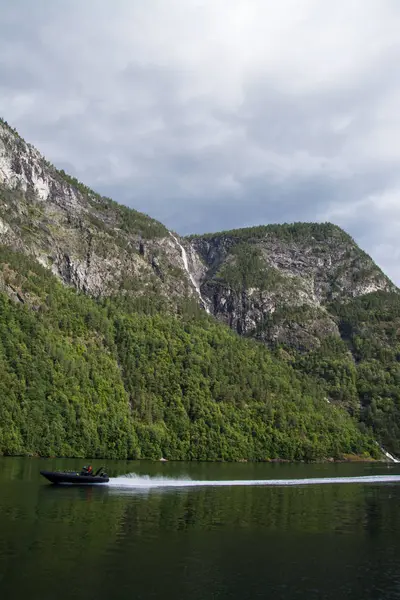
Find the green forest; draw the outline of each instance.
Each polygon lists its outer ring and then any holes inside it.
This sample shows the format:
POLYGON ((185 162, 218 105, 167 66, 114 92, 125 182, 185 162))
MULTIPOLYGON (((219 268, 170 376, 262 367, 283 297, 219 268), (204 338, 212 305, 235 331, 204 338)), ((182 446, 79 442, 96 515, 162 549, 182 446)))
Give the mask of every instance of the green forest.
POLYGON ((188 239, 211 239, 217 237, 228 238, 236 243, 248 242, 263 239, 269 235, 273 235, 284 241, 302 241, 306 240, 323 241, 335 239, 343 244, 347 242, 354 243, 354 240, 343 229, 331 223, 296 222, 294 223, 272 224, 229 230, 216 233, 193 234, 186 237, 188 239))
MULTIPOLYGON (((374 427, 373 414, 365 414, 361 424, 339 402, 335 407, 326 400, 326 381, 302 370, 256 341, 241 338, 189 302, 183 303, 175 315, 160 311, 149 298, 139 303, 117 297, 95 300, 61 284, 49 271, 22 254, 0 246, 0 454, 124 458, 159 458, 195 460, 305 460, 340 459, 347 455, 378 457, 378 448, 372 437, 374 427)), ((372 397, 371 411, 380 404, 372 397)))
POLYGON ((188 294, 189 287, 179 246, 163 223, 102 196, 62 170, 57 170, 1 118, 1 142, 17 183, 1 182, 0 221, 5 245, 0 246, 0 454, 20 455, 205 460, 321 460, 381 457, 380 445, 400 456, 400 296, 398 290, 348 234, 332 223, 286 223, 246 228, 185 238, 185 249, 199 258, 203 294, 213 307, 214 317, 208 316, 188 294), (47 182, 49 194, 45 203, 34 183, 38 177, 47 182), (66 285, 50 272, 57 272, 66 285), (372 288, 386 291, 365 293, 372 288))
MULTIPOLYGON (((385 447, 395 454, 400 454, 400 301, 399 293, 375 292, 345 303, 334 302, 327 308, 338 324, 341 337, 328 337, 322 341, 320 346, 308 352, 302 353, 288 347, 284 348, 286 360, 303 374, 307 374, 323 386, 332 402, 346 408, 350 415, 356 419, 363 431, 372 431, 377 440, 385 447)), ((282 356, 283 347, 274 349, 277 355, 282 356)), ((301 323, 301 315, 297 314, 297 320, 301 323)))

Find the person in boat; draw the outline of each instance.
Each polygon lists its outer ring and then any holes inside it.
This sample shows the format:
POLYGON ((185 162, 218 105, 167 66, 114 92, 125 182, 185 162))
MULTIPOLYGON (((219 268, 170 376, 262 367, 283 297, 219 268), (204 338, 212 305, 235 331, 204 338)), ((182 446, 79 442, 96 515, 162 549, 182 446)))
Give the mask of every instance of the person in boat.
POLYGON ((93 469, 91 465, 87 466, 84 466, 81 472, 81 475, 90 476, 94 475, 93 474, 93 469))

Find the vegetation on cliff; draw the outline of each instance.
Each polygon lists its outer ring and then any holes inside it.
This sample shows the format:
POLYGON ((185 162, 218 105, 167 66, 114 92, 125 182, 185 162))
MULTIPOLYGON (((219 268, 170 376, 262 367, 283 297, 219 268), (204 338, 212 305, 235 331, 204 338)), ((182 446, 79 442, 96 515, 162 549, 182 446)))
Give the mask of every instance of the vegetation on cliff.
POLYGON ((119 458, 134 457, 211 460, 270 459, 311 460, 332 457, 339 458, 344 454, 376 455, 376 446, 369 435, 360 432, 355 423, 342 408, 328 406, 321 388, 310 378, 296 371, 256 342, 243 339, 189 305, 176 317, 148 310, 130 310, 128 299, 123 309, 114 299, 95 300, 62 285, 48 271, 27 257, 2 247, 0 254, 2 289, 0 296, 0 451, 5 454, 33 453, 42 455, 91 456, 119 458))
POLYGON ((260 240, 265 238, 269 235, 274 235, 285 241, 300 241, 312 239, 316 241, 322 241, 334 238, 341 242, 347 242, 354 243, 351 237, 342 229, 336 225, 329 222, 321 223, 295 222, 297 223, 271 224, 223 231, 216 233, 194 234, 187 236, 187 240, 209 240, 217 238, 228 238, 237 242, 247 242, 253 240, 260 240))
MULTIPOLYGON (((376 438, 394 454, 400 455, 400 294, 381 291, 369 294, 345 303, 335 302, 328 307, 338 325, 340 336, 330 336, 321 341, 320 345, 307 352, 301 352, 297 349, 286 344, 276 345, 274 349, 277 355, 284 356, 286 360, 302 373, 306 373, 323 386, 331 402, 344 407, 360 424, 362 429, 372 430, 376 438)), ((301 314, 297 320, 301 322, 301 314)))
POLYGON ((377 445, 371 441, 371 434, 391 452, 400 454, 400 297, 398 290, 350 236, 334 224, 300 223, 254 227, 185 238, 182 245, 160 222, 99 195, 73 177, 54 167, 0 118, 0 231, 2 246, 0 256, 0 452, 123 457, 138 456, 201 459, 315 459, 354 453, 375 454, 377 445), (200 309, 199 293, 213 316, 200 309))

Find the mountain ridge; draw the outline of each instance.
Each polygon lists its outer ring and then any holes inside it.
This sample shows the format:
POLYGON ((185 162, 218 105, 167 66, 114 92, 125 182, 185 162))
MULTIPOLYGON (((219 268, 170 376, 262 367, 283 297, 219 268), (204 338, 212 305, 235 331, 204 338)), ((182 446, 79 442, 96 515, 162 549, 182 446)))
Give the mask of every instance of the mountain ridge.
POLYGON ((31 254, 63 281, 94 295, 114 293, 132 287, 139 275, 147 290, 153 286, 156 292, 167 297, 175 293, 196 295, 188 273, 183 268, 182 247, 174 234, 156 220, 101 196, 75 179, 58 170, 45 160, 36 149, 25 142, 4 121, 0 121, 0 184, 3 198, 0 208, 0 230, 3 239, 8 245, 31 254))
MULTIPOLYGON (((134 348, 121 333, 118 323, 128 323, 138 315, 147 315, 155 320, 151 325, 139 320, 143 338, 147 326, 169 349, 179 345, 184 329, 193 325, 198 346, 197 358, 200 362, 218 351, 207 338, 207 327, 227 327, 239 336, 235 352, 248 356, 247 342, 254 340, 263 346, 266 365, 272 356, 286 377, 307 378, 307 397, 326 397, 332 410, 346 411, 365 437, 359 439, 346 420, 338 429, 350 427, 353 446, 342 440, 334 454, 357 452, 361 447, 374 454, 369 440, 372 435, 393 453, 400 453, 400 399, 399 290, 347 233, 332 223, 274 224, 209 234, 180 237, 154 219, 97 194, 76 179, 55 168, 36 150, 0 119, 0 241, 5 262, 0 270, 0 292, 17 307, 16 319, 30 310, 41 323, 53 292, 44 294, 46 283, 45 271, 76 291, 83 303, 82 293, 119 316, 98 318, 108 322, 109 340, 113 360, 124 361, 119 347, 134 348), (34 286, 22 254, 46 268, 34 286), (170 318, 173 334, 160 333, 170 318)), ((171 405, 179 415, 168 430, 169 414, 163 399, 153 392, 160 384, 142 374, 140 385, 126 363, 121 393, 130 396, 124 419, 134 419, 135 447, 141 456, 155 455, 155 445, 167 456, 200 456, 188 440, 183 451, 175 425, 191 437, 200 413, 176 398, 186 398, 185 370, 170 380, 173 388, 181 390, 171 405)), ((229 372, 233 383, 226 379, 227 394, 221 392, 220 382, 207 392, 207 411, 214 414, 221 393, 223 413, 241 440, 238 458, 246 458, 245 447, 250 448, 237 419, 242 409, 239 399, 229 413, 229 393, 235 398, 246 397, 245 386, 234 375, 225 359, 220 358, 221 375, 229 372)), ((309 441, 298 442, 299 453, 289 450, 290 438, 286 437, 280 453, 297 460, 304 456, 321 458, 332 452, 324 442, 320 448, 314 431, 315 423, 309 416, 304 434, 309 441)), ((218 459, 218 435, 224 436, 223 418, 217 436, 209 416, 202 434, 214 436, 212 459, 218 459)), ((252 413, 266 441, 278 434, 274 425, 252 413)), ((74 319, 68 312, 78 307, 67 293, 62 303, 66 323, 74 319)), ((283 386, 280 410, 288 411, 289 390, 283 386)), ((153 345, 146 341, 140 351, 145 363, 153 350, 153 345)), ((257 381, 246 358, 244 380, 257 381)), ((175 372, 174 361, 164 356, 166 372, 175 372)), ((278 458, 276 447, 265 441, 270 457, 278 458)), ((52 328, 54 339, 63 339, 63 329, 52 328)), ((253 401, 263 393, 252 383, 253 401)), ((261 459, 262 446, 248 454, 261 459)), ((85 317, 91 323, 90 311, 99 312, 95 303, 85 317)), ((91 340, 81 342, 94 353, 91 340)), ((309 415, 313 405, 305 403, 305 415, 309 415)), ((234 457, 226 447, 220 456, 234 457)), ((131 438, 126 424, 124 439, 131 438)), ((201 385, 196 393, 202 398, 201 385)), ((168 397, 168 385, 162 392, 168 397)))

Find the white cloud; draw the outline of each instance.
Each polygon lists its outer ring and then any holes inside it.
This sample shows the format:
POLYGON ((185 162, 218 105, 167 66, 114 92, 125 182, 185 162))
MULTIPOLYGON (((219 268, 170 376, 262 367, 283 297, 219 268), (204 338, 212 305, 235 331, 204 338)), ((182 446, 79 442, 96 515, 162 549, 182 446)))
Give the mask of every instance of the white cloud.
POLYGON ((399 61, 400 5, 397 0, 339 0, 333 4, 316 0, 120 0, 69 0, 68 4, 45 0, 21 0, 2 8, 0 27, 0 100, 3 116, 54 162, 74 172, 80 179, 112 196, 166 221, 169 226, 181 232, 223 229, 273 220, 285 221, 329 218, 346 227, 399 283, 400 273, 394 261, 398 249, 400 172, 399 61))

